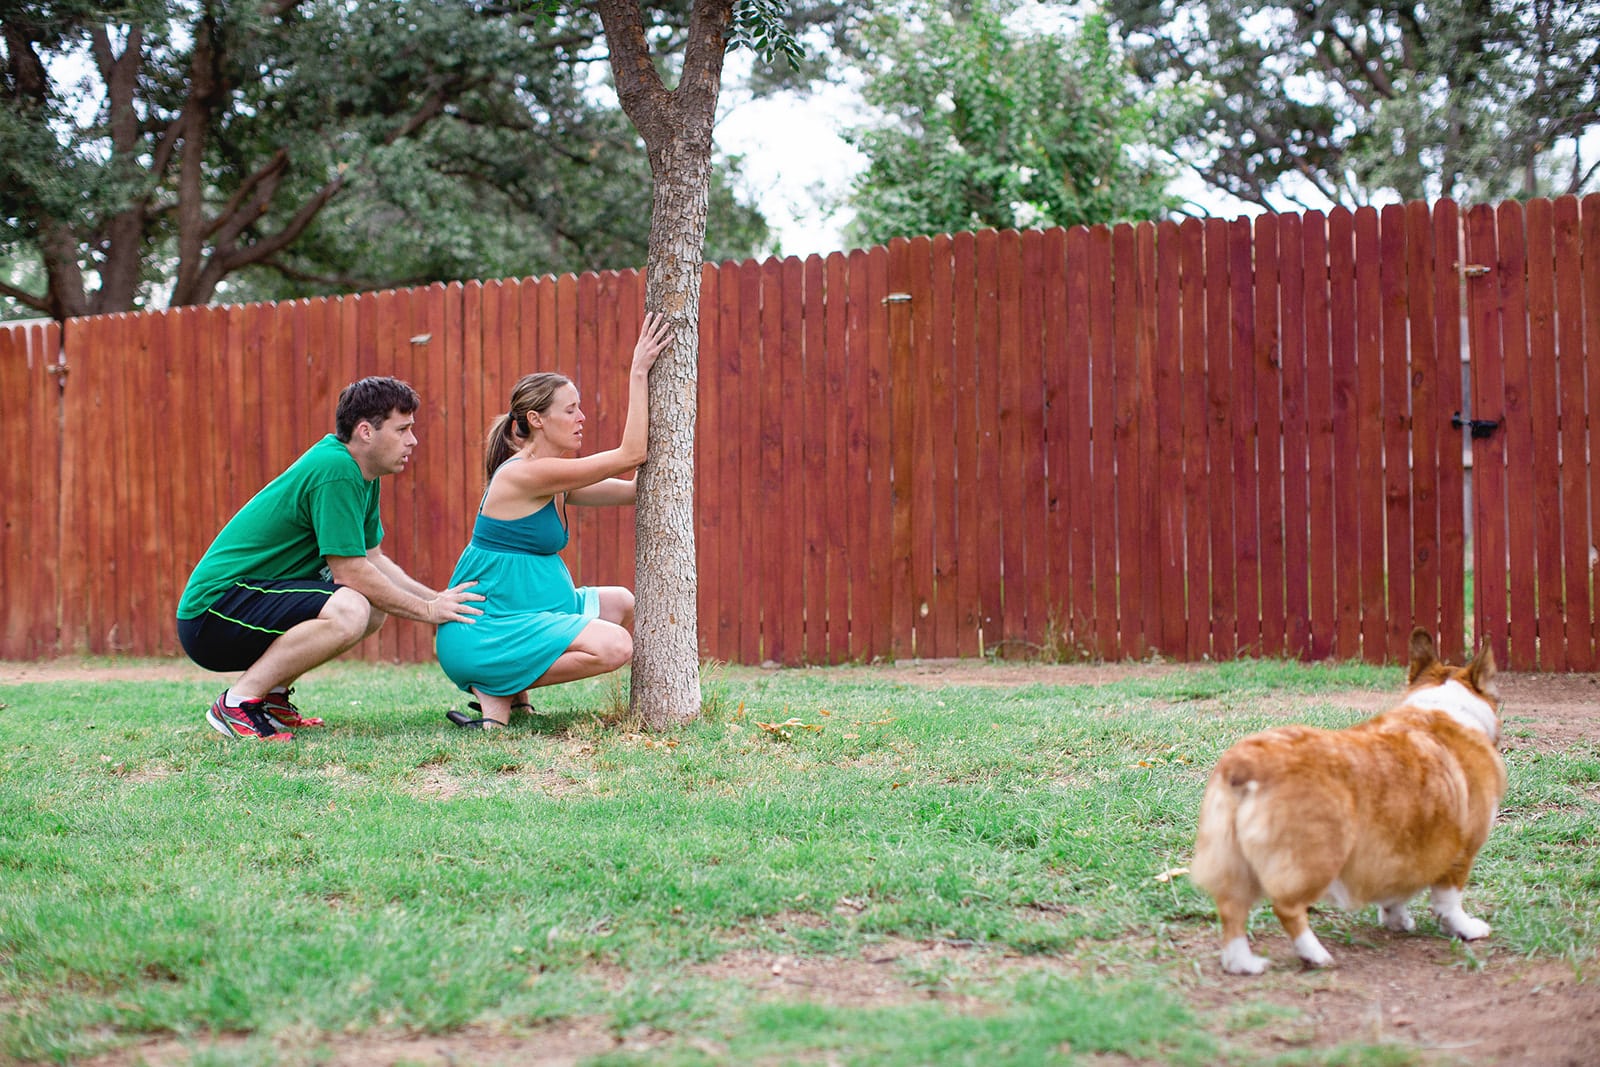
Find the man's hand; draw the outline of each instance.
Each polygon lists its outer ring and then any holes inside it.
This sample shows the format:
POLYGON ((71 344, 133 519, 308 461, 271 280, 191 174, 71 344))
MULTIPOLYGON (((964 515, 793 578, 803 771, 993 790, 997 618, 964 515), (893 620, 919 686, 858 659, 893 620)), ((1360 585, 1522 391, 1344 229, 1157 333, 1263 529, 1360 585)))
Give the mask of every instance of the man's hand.
POLYGON ((437 625, 447 622, 458 622, 471 623, 475 621, 473 617, 482 614, 482 609, 471 606, 471 602, 478 602, 486 599, 483 595, 467 591, 478 582, 469 581, 445 590, 427 601, 428 611, 427 623, 437 625))

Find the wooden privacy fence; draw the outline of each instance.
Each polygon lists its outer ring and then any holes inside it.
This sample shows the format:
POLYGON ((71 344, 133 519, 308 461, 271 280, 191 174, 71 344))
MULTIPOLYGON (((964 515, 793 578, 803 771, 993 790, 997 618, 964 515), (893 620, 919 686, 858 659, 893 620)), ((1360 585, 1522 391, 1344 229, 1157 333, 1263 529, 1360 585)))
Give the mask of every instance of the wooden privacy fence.
MULTIPOLYGON (((849 254, 707 266, 702 281, 695 516, 701 645, 705 656, 742 663, 1036 653, 1191 660, 1249 655, 1400 660, 1412 625, 1430 628, 1453 657, 1472 628, 1514 669, 1594 669, 1600 628, 1593 578, 1600 463, 1600 196, 1458 208, 1449 202, 1299 215, 915 238, 849 254)), ((484 429, 522 372, 560 369, 582 389, 591 449, 619 438, 628 355, 643 307, 642 277, 611 272, 247 306, 193 308, 0 329, 6 613, 0 656, 25 659, 78 651, 176 654, 172 611, 188 571, 227 516, 330 426, 338 389, 362 374, 395 374, 423 396, 413 468, 384 484, 385 550, 420 579, 442 585, 471 529, 484 429)), ((632 584, 632 511, 575 509, 569 564, 580 584, 632 584)), ((363 647, 367 658, 427 660, 432 633, 398 622, 363 647)))

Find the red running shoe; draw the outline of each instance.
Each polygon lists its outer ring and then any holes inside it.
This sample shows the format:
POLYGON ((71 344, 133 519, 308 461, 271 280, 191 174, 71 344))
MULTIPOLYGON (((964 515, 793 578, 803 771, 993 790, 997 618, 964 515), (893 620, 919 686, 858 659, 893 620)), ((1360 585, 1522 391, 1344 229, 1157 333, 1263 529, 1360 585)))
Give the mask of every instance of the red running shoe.
POLYGON ((289 698, 293 691, 292 687, 282 693, 271 692, 264 699, 265 711, 271 723, 280 731, 324 726, 324 720, 316 717, 303 717, 289 698))
POLYGON ((206 717, 209 724, 219 732, 230 737, 274 741, 287 741, 292 739, 292 734, 275 727, 266 714, 264 702, 258 700, 244 701, 237 707, 226 706, 226 690, 211 706, 206 717))

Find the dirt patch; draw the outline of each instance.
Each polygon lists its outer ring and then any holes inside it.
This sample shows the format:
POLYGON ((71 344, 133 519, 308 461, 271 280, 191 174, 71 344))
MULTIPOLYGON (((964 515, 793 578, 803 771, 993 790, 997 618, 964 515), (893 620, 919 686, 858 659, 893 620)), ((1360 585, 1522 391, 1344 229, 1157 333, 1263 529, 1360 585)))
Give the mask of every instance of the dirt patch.
MULTIPOLYGON (((472 1027, 440 1035, 368 1035, 344 1037, 282 1035, 272 1041, 273 1051, 284 1062, 313 1062, 334 1067, 389 1067, 401 1063, 418 1067, 568 1067, 589 1058, 616 1051, 646 1052, 656 1043, 649 1034, 619 1039, 598 1020, 576 1019, 549 1026, 509 1032, 498 1028, 472 1027)), ((247 1039, 228 1034, 195 1041, 153 1039, 81 1062, 81 1067, 184 1067, 205 1049, 227 1052, 244 1049, 247 1039)))
POLYGON ((41 662, 0 661, 0 684, 60 682, 222 680, 224 676, 205 670, 186 660, 172 659, 168 660, 104 661, 68 658, 41 662))
MULTIPOLYGON (((1350 1042, 1384 1042, 1410 1049, 1432 1064, 1593 1064, 1600 1041, 1600 963, 1590 959, 1579 970, 1557 961, 1519 959, 1482 945, 1471 950, 1437 936, 1393 934, 1377 926, 1362 928, 1351 943, 1327 942, 1336 965, 1320 971, 1303 970, 1281 929, 1258 926, 1256 947, 1274 962, 1261 978, 1226 977, 1217 966, 1215 936, 1209 924, 1199 924, 1153 950, 1186 962, 1177 986, 1209 1030, 1270 1057, 1333 1047, 1350 1042)), ((696 969, 703 977, 732 981, 767 995, 868 1008, 934 999, 957 1011, 987 1011, 986 1002, 963 992, 965 985, 1017 968, 1057 968, 1077 975, 1088 965, 1071 958, 1009 957, 960 943, 890 941, 869 946, 858 958, 806 958, 740 950, 696 969)), ((319 1061, 346 1067, 397 1063, 494 1065, 515 1063, 555 1067, 621 1049, 645 1052, 673 1039, 648 1031, 618 1037, 597 1020, 578 1019, 533 1029, 470 1028, 444 1035, 280 1035, 273 1044, 287 1059, 316 1048, 319 1061)), ((1600 674, 1501 674, 1506 749, 1600 751, 1600 674)), ((829 668, 830 676, 849 681, 887 680, 929 688, 952 686, 1093 685, 1164 676, 1189 669, 1177 664, 1052 665, 974 661, 911 661, 888 666, 829 668)), ((109 663, 58 661, 44 664, 0 664, 0 682, 180 680, 217 677, 183 662, 109 663)), ((1329 705, 1373 714, 1392 704, 1395 693, 1356 690, 1332 693, 1271 695, 1260 708, 1288 719, 1329 705)), ((200 1046, 242 1044, 244 1039, 222 1035, 201 1044, 155 1039, 86 1062, 94 1067, 188 1064, 200 1046)), ((422 774, 418 792, 447 801, 452 785, 444 775, 422 774)), ((557 792, 563 787, 547 772, 533 774, 535 787, 557 792)))
POLYGON ((1211 931, 1198 931, 1174 943, 1175 950, 1199 962, 1198 974, 1184 983, 1186 997, 1198 1016, 1226 1024, 1232 1039, 1253 1042, 1263 1053, 1282 1053, 1299 1048, 1326 1048, 1349 1042, 1400 1044, 1424 1054, 1429 1062, 1481 1065, 1536 1064, 1550 1067, 1593 1064, 1600 1033, 1600 969, 1591 961, 1580 974, 1572 965, 1512 957, 1481 946, 1473 950, 1476 960, 1449 939, 1417 934, 1396 934, 1377 926, 1359 932, 1360 944, 1326 943, 1336 960, 1332 968, 1303 970, 1287 937, 1279 930, 1256 930, 1255 947, 1274 961, 1267 974, 1256 978, 1227 976, 1216 965, 1217 946, 1211 931), (1261 1017, 1261 1000, 1284 1009, 1284 1016, 1270 1020, 1261 1017))

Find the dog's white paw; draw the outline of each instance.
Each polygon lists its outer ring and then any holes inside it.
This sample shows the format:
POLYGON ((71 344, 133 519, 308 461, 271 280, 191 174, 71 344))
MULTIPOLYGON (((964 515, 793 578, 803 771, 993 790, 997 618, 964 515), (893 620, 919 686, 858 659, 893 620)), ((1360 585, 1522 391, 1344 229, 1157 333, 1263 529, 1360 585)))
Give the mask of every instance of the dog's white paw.
POLYGON ((1380 905, 1380 918, 1384 927, 1395 932, 1410 932, 1415 930, 1415 920, 1411 914, 1405 902, 1393 905, 1380 905))
POLYGON ((1230 974, 1259 975, 1267 969, 1269 962, 1268 958, 1257 956, 1251 951, 1248 939, 1243 936, 1228 942, 1224 947, 1221 954, 1221 960, 1223 971, 1230 974))
POLYGON ((1333 957, 1326 951, 1312 932, 1308 929, 1296 938, 1293 943, 1298 956, 1309 966, 1321 967, 1330 965, 1333 961, 1333 957))
POLYGON ((1432 910, 1443 928, 1452 935, 1468 941, 1484 938, 1490 934, 1491 928, 1486 922, 1469 916, 1461 906, 1462 895, 1459 889, 1435 889, 1432 893, 1432 910))
POLYGON ((1463 912, 1459 916, 1449 917, 1441 917, 1441 922, 1451 934, 1463 940, 1470 941, 1485 938, 1491 933, 1491 928, 1488 923, 1467 915, 1463 912))

